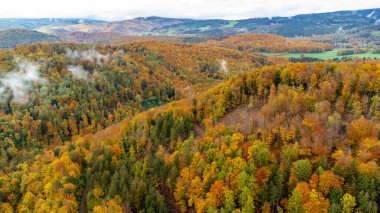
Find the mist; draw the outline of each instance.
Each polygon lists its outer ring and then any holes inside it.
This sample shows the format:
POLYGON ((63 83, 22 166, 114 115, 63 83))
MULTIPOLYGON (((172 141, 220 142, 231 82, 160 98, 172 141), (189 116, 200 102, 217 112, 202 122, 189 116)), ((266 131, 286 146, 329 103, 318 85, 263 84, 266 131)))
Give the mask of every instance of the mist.
POLYGON ((15 63, 18 65, 14 71, 5 74, 4 76, 0 77, 0 100, 3 101, 5 95, 9 92, 14 102, 22 104, 28 101, 30 93, 32 90, 33 84, 37 83, 44 84, 46 81, 46 79, 42 78, 39 69, 39 65, 26 60, 20 59, 15 59, 15 63))
POLYGON ((70 59, 77 60, 83 60, 92 62, 98 64, 102 64, 108 57, 108 55, 104 55, 100 53, 93 48, 92 48, 88 50, 81 51, 73 50, 69 48, 66 48, 66 54, 70 59))
POLYGON ((223 70, 225 72, 229 72, 228 68, 227 67, 227 62, 225 60, 221 60, 220 66, 221 70, 223 70))
POLYGON ((72 65, 68 66, 68 69, 71 73, 74 78, 74 79, 83 80, 87 80, 88 78, 88 72, 81 66, 75 66, 72 65))

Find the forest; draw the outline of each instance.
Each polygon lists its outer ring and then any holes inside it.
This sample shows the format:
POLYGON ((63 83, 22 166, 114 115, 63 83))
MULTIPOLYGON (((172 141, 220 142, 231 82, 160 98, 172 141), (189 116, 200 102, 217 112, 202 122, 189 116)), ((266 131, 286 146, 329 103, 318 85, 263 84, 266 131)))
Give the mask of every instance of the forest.
POLYGON ((205 43, 210 45, 226 47, 252 53, 264 52, 271 53, 321 53, 327 51, 333 50, 333 45, 326 43, 322 43, 314 42, 306 40, 294 40, 277 35, 273 34, 242 34, 228 37, 224 39, 218 40, 211 40, 205 43))
POLYGON ((255 55, 247 52, 202 44, 167 43, 151 41, 141 41, 115 45, 65 44, 33 44, 0 51, 0 104, 0 208, 2 212, 246 212, 378 212, 380 199, 380 62, 373 60, 366 61, 290 63, 287 59, 255 55))

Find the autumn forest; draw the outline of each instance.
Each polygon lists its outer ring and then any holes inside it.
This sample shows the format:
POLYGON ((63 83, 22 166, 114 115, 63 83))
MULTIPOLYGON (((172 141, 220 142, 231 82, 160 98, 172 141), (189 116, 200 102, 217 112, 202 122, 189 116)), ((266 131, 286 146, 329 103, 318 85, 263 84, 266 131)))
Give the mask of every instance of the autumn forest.
MULTIPOLYGON (((344 212, 375 213, 380 211, 380 60, 370 57, 343 57, 335 59, 317 60, 303 55, 335 51, 336 43, 310 37, 306 38, 287 38, 266 32, 259 34, 248 34, 212 36, 177 35, 173 36, 119 37, 111 42, 75 42, 31 43, 0 50, 0 212, 115 212, 164 213, 168 212, 227 213, 251 213, 256 212, 273 213, 344 212), (273 54, 302 54, 298 60, 273 54)), ((357 52, 362 46, 355 46, 357 52)))

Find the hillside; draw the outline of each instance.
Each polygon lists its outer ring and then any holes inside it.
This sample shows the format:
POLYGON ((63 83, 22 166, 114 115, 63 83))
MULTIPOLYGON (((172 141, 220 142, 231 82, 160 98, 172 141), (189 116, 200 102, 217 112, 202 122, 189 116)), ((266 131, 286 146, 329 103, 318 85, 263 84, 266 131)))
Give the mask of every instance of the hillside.
MULTIPOLYGON (((15 48, 0 51, 0 155, 0 183, 1 211, 7 212, 11 207, 18 211, 46 208, 57 209, 62 207, 69 211, 77 211, 79 207, 78 202, 82 193, 81 183, 84 179, 65 185, 64 195, 53 190, 63 176, 57 175, 53 185, 47 184, 46 179, 41 187, 46 188, 46 199, 52 192, 57 199, 61 199, 62 204, 45 205, 33 198, 42 188, 38 187, 32 192, 25 194, 21 186, 20 171, 27 168, 20 165, 34 165, 28 169, 31 176, 35 171, 44 172, 50 169, 50 157, 39 157, 46 149, 58 154, 63 153, 64 147, 71 141, 88 134, 100 132, 105 128, 116 124, 124 119, 129 119, 140 112, 178 99, 191 97, 244 70, 271 64, 283 60, 247 54, 224 48, 174 43, 138 42, 120 45, 66 44, 46 44, 24 45, 15 48), (10 186, 7 179, 12 176, 16 178, 19 184, 10 186), (17 202, 24 198, 34 200, 25 205, 17 202), (7 185, 7 189, 1 188, 7 185)), ((70 172, 73 178, 84 177, 85 173, 79 172, 77 164, 70 160, 78 155, 73 152, 71 156, 60 162, 56 161, 53 167, 59 170, 68 165, 76 171, 70 172)), ((109 140, 120 133, 115 133, 109 140)), ((61 174, 67 174, 63 169, 61 174)))
POLYGON ((0 31, 0 48, 10 48, 14 47, 18 45, 43 42, 47 43, 52 42, 58 42, 60 41, 57 37, 31 30, 25 30, 19 29, 17 30, 10 30, 0 31))
POLYGON ((89 33, 85 32, 70 32, 68 33, 59 33, 55 34, 62 42, 66 42, 87 43, 100 43, 100 42, 104 43, 120 39, 126 36, 120 33, 104 32, 89 33))
POLYGON ((0 30, 18 29, 22 29, 33 30, 43 27, 62 26, 70 25, 83 24, 87 23, 88 24, 97 24, 102 23, 105 21, 86 19, 79 19, 69 18, 65 19, 59 18, 42 18, 38 19, 16 18, 0 18, 0 30))
POLYGON ((135 1, 82 1, 76 0, 54 1, 13 1, 1 3, 0 17, 21 17, 17 18, 0 18, 0 213, 276 213, 380 213, 380 0, 357 1, 333 0, 329 1, 231 0, 193 1, 189 0, 135 1), (335 12, 312 13, 319 11, 335 12))
POLYGON ((329 44, 298 40, 293 40, 282 37, 277 35, 269 34, 245 34, 239 35, 231 36, 221 40, 211 40, 206 42, 206 44, 214 46, 220 46, 243 51, 251 52, 251 53, 255 52, 288 53, 314 53, 328 51, 333 49, 333 45, 329 44))
POLYGON ((284 211, 329 212, 356 211, 377 212, 380 186, 378 159, 380 155, 379 126, 379 62, 361 62, 325 63, 298 63, 265 67, 245 72, 191 98, 187 98, 138 114, 102 131, 77 138, 63 145, 45 149, 28 163, 20 163, 15 170, 9 170, 1 178, 2 209, 28 210, 32 209, 70 211, 119 212, 155 211, 160 212, 217 211, 268 212, 280 209, 284 211), (227 118, 238 113, 246 119, 240 120, 227 118))
POLYGON ((220 39, 225 36, 206 36, 184 35, 157 36, 142 36, 126 35, 118 33, 106 32, 94 32, 90 33, 84 32, 73 32, 71 33, 57 33, 52 35, 57 36, 60 40, 64 42, 85 43, 102 43, 117 44, 131 42, 142 42, 151 41, 164 42, 195 43, 199 43, 207 41, 213 39, 220 39))
POLYGON ((75 136, 97 131, 139 111, 153 107, 184 97, 190 97, 243 70, 284 61, 280 59, 245 54, 228 49, 198 45, 149 42, 139 42, 120 45, 96 45, 52 44, 40 44, 28 46, 20 46, 16 48, 0 52, 1 63, 0 92, 1 97, 0 112, 3 116, 1 120, 0 130, 7 133, 2 139, 9 137, 18 148, 35 146, 33 140, 43 144, 57 143, 69 140, 75 136), (25 118, 29 122, 19 125, 25 118), (26 128, 33 128, 26 132, 26 128))
MULTIPOLYGON (((376 31, 374 27, 379 25, 380 9, 366 9, 368 10, 348 11, 341 11, 325 13, 296 15, 291 17, 253 18, 241 20, 230 20, 212 19, 208 20, 186 19, 182 19, 155 17, 139 18, 128 20, 102 23, 89 20, 78 23, 68 24, 52 24, 48 23, 44 26, 36 25, 33 29, 46 33, 71 32, 81 31, 82 32, 108 32, 121 33, 127 35, 223 35, 243 34, 252 33, 267 33, 276 34, 287 37, 333 34, 340 32, 349 32, 362 29, 366 29, 370 32, 376 31)), ((0 25, 5 22, 0 20, 0 25)))
POLYGON ((173 25, 186 22, 184 19, 175 19, 156 17, 150 17, 148 18, 138 18, 131 20, 117 21, 113 22, 95 23, 97 24, 89 23, 83 23, 71 25, 61 26, 62 25, 54 26, 44 26, 36 30, 47 33, 70 32, 74 32, 78 31, 85 32, 105 32, 120 33, 126 35, 139 35, 144 33, 150 31, 170 25, 173 25))

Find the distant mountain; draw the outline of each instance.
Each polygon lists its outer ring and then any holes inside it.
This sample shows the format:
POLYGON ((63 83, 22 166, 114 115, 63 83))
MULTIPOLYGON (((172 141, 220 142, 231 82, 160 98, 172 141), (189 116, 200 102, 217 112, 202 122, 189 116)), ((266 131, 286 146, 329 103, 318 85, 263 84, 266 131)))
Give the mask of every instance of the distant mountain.
POLYGON ((88 22, 70 25, 53 25, 43 26, 35 30, 37 30, 46 33, 74 32, 78 32, 77 31, 90 33, 95 32, 105 32, 120 33, 126 35, 139 35, 143 34, 147 32, 151 32, 162 28, 168 26, 190 22, 196 21, 197 20, 183 19, 176 19, 156 17, 150 17, 146 18, 138 18, 130 20, 118 21, 113 22, 93 23, 88 22))
POLYGON ((111 22, 105 22, 90 20, 85 20, 81 22, 74 20, 72 25, 68 20, 63 20, 62 23, 41 25, 33 29, 47 33, 74 32, 78 31, 85 32, 111 32, 129 35, 228 35, 250 33, 272 33, 288 37, 319 35, 330 34, 338 32, 366 28, 371 28, 380 25, 380 9, 366 9, 368 10, 348 11, 342 11, 325 13, 300 15, 289 17, 255 18, 240 20, 227 20, 215 19, 205 20, 185 19, 167 18, 157 17, 137 18, 130 20, 111 22))
POLYGON ((66 42, 87 43, 99 43, 103 42, 104 43, 108 43, 111 41, 117 40, 122 38, 126 36, 124 35, 119 33, 109 32, 96 32, 92 33, 82 32, 66 32, 62 33, 57 33, 55 34, 62 42, 66 42))
POLYGON ((51 18, 31 19, 27 19, 21 18, 23 19, 13 18, 5 18, 1 19, 0 20, 0 30, 17 29, 25 29, 34 30, 40 28, 47 27, 51 27, 56 26, 54 27, 70 25, 85 24, 93 24, 104 23, 104 21, 87 19, 80 19, 70 18, 66 19, 62 18, 51 18))
MULTIPOLYGON (((309 37, 315 35, 326 35, 331 39, 326 42, 339 46, 346 46, 347 41, 353 40, 353 47, 360 41, 364 41, 371 46, 378 44, 380 39, 380 9, 366 9, 368 10, 348 11, 342 11, 325 13, 300 15, 289 17, 255 18, 240 20, 227 20, 215 19, 205 20, 166 18, 154 16, 145 18, 141 17, 129 20, 110 22, 86 19, 0 19, 0 30, 9 29, 20 29, 33 30, 52 35, 64 42, 83 42, 90 43, 94 42, 117 43, 133 40, 161 40, 172 41, 201 42, 205 41, 214 36, 222 37, 240 34, 275 34, 287 37, 309 37), (181 37, 172 37, 168 39, 161 38, 168 35, 181 37), (150 38, 136 38, 132 36, 147 36, 150 38)), ((18 31, 19 34, 24 31, 18 31)))
POLYGON ((372 27, 380 24, 380 9, 367 9, 369 10, 349 11, 343 11, 326 13, 299 15, 291 17, 256 18, 232 21, 222 20, 197 20, 180 24, 165 26, 150 33, 169 34, 189 34, 212 35, 240 34, 243 33, 272 33, 288 37, 301 36, 307 36, 323 34, 328 34, 355 29, 372 27))
POLYGON ((0 48, 11 48, 21 44, 27 44, 41 42, 47 43, 50 42, 58 42, 60 41, 57 37, 39 32, 30 30, 21 29, 18 29, 14 30, 10 30, 0 31, 0 48))

